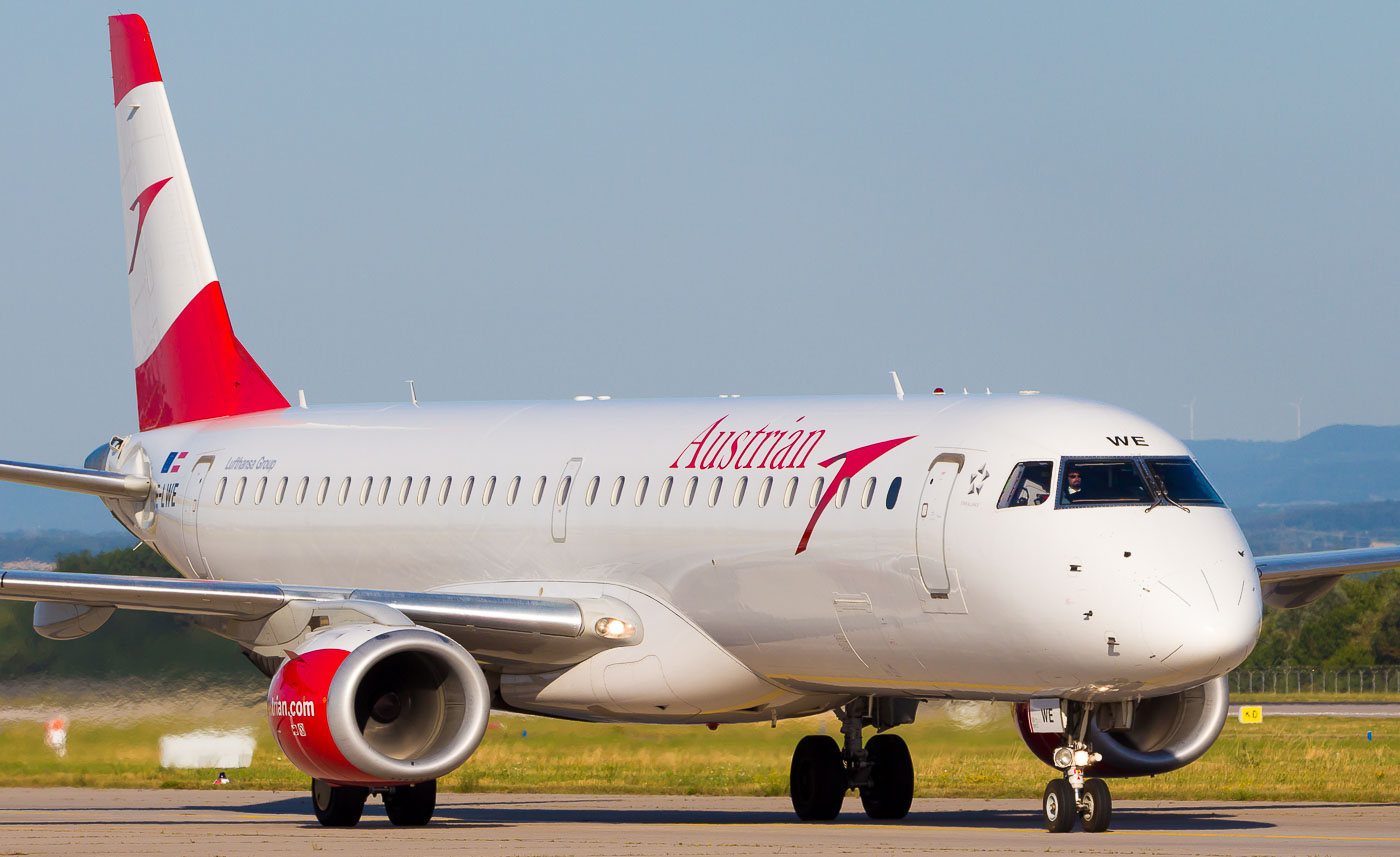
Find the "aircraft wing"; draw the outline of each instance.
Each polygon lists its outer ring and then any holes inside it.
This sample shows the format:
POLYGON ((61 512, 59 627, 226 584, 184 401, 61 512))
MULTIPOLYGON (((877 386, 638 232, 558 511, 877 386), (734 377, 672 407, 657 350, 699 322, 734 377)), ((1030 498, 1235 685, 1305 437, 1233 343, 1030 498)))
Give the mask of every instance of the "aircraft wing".
MULTIPOLYGON (((641 621, 629 606, 611 597, 577 599, 359 589, 153 577, 0 570, 0 599, 89 608, 96 618, 79 631, 64 634, 61 627, 48 634, 36 610, 36 628, 57 639, 89 634, 116 608, 194 615, 199 623, 254 650, 279 654, 305 633, 337 621, 424 625, 449 635, 483 661, 551 667, 576 663, 607 648, 641 642, 641 621)), ((76 623, 86 612, 50 612, 51 618, 76 623)))
POLYGON ((1264 602, 1270 606, 1284 608, 1299 607, 1316 600, 1330 591, 1344 575, 1400 568, 1400 546, 1379 547, 1256 557, 1256 565, 1259 571, 1264 602))
POLYGON ((152 486, 151 480, 145 476, 98 470, 85 469, 0 460, 0 480, 127 500, 144 500, 149 496, 152 486))

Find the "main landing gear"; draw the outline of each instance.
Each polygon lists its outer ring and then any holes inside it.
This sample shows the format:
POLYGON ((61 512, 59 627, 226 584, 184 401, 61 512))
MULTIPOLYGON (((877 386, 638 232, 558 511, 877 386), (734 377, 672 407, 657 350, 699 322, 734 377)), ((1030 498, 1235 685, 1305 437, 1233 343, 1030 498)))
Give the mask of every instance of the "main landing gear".
POLYGON ((1078 817, 1085 832, 1103 832, 1109 828, 1112 810, 1110 791, 1104 780, 1096 778, 1085 779, 1084 769, 1102 758, 1084 739, 1093 709, 1090 703, 1070 703, 1064 744, 1052 753, 1052 763, 1064 772, 1062 777, 1048 782, 1042 797, 1043 820, 1049 833, 1061 833, 1070 831, 1078 817))
POLYGON ((909 750, 901 737, 883 732, 893 726, 913 723, 917 709, 918 700, 875 697, 864 697, 853 701, 836 712, 842 723, 843 745, 838 748, 836 741, 828 735, 808 735, 799 742, 793 755, 790 777, 790 790, 794 809, 800 819, 814 821, 832 820, 838 815, 848 789, 858 789, 865 812, 871 819, 898 820, 908 813, 913 797, 914 773, 909 750), (865 726, 874 726, 879 733, 862 745, 862 731, 865 726))
MULTIPOLYGON (((364 787, 331 785, 323 780, 312 778, 312 801, 315 814, 322 827, 353 827, 360 821, 370 790, 364 787)), ((397 826, 420 826, 428 824, 435 810, 436 796, 436 779, 413 785, 388 787, 377 791, 383 798, 387 815, 391 823, 397 826)))

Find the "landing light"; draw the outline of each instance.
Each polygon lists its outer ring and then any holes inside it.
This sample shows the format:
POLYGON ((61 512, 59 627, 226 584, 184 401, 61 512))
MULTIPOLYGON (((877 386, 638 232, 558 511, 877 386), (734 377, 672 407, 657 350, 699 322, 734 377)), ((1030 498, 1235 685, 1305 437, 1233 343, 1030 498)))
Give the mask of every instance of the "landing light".
POLYGON ((632 624, 621 619, 604 617, 598 620, 594 627, 597 634, 603 638, 620 640, 632 638, 636 630, 632 624))

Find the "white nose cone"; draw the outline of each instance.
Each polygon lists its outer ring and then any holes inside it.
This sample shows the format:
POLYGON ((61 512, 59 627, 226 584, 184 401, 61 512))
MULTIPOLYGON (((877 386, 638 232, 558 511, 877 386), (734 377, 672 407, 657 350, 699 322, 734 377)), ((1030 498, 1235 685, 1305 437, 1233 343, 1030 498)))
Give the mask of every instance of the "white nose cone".
POLYGON ((1222 674, 1239 665, 1249 654, 1258 638, 1261 609, 1257 572, 1249 558, 1236 555, 1203 562, 1184 563, 1143 584, 1143 628, 1151 659, 1181 680, 1204 679, 1222 674))

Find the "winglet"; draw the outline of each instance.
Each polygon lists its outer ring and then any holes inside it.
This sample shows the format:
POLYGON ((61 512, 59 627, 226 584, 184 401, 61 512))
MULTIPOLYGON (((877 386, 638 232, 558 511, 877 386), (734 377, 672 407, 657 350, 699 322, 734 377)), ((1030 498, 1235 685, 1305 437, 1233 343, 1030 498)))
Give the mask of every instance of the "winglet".
POLYGON ((113 71, 114 105, 119 104, 124 96, 137 86, 162 79, 146 23, 140 15, 129 14, 109 17, 109 29, 113 71))

